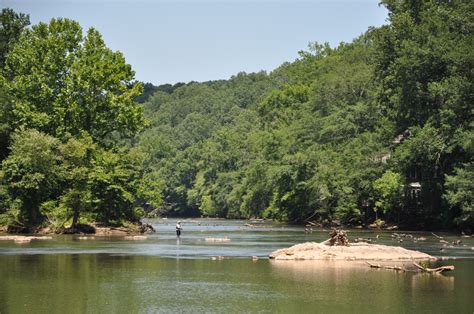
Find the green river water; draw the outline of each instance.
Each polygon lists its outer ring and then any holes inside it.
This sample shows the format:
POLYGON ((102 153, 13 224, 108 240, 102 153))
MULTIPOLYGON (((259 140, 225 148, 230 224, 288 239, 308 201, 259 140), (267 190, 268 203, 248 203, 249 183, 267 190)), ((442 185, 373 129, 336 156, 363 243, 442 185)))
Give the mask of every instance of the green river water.
POLYGON ((75 235, 54 236, 53 240, 37 241, 18 245, 11 241, 0 241, 0 313, 219 313, 266 312, 294 313, 474 313, 474 238, 463 238, 453 234, 439 234, 446 241, 462 240, 461 245, 452 246, 442 242, 430 233, 411 233, 417 237, 424 236, 428 240, 415 243, 408 238, 401 243, 392 239, 390 232, 350 230, 349 237, 377 238, 379 244, 398 245, 432 254, 442 259, 431 266, 455 265, 455 271, 441 275, 422 274, 370 268, 366 265, 328 262, 320 263, 299 261, 293 262, 267 260, 268 254, 277 249, 308 241, 322 241, 328 237, 328 231, 319 229, 310 234, 304 234, 302 226, 291 226, 267 222, 256 227, 247 227, 244 221, 212 220, 184 220, 182 237, 177 241, 174 231, 175 220, 150 220, 158 231, 141 241, 127 240, 122 237, 96 237, 92 239, 81 239, 75 235), (229 242, 214 243, 206 242, 205 237, 229 237, 229 242), (212 260, 216 256, 223 256, 224 260, 212 260), (252 260, 251 256, 258 256, 259 260, 252 260))

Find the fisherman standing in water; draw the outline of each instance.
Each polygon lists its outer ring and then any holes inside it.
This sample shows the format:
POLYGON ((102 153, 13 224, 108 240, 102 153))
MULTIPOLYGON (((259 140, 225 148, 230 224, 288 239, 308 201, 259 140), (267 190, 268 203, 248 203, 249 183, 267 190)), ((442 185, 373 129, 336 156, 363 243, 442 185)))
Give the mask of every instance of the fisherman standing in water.
POLYGON ((177 237, 180 237, 181 231, 182 230, 181 223, 179 220, 176 225, 176 231, 177 237))

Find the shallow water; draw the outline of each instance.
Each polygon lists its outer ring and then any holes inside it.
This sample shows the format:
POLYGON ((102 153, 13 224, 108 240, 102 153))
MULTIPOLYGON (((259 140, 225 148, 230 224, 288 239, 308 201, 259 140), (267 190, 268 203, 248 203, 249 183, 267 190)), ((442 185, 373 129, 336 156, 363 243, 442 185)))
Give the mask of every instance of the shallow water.
POLYGON ((62 312, 81 313, 86 312, 103 313, 206 312, 388 312, 472 313, 474 309, 472 294, 474 290, 474 238, 464 238, 451 234, 437 234, 450 243, 456 239, 463 240, 460 246, 447 245, 429 233, 412 233, 417 237, 424 236, 428 240, 415 243, 408 237, 401 243, 392 239, 390 232, 350 231, 349 237, 377 238, 377 243, 402 246, 418 250, 444 258, 457 258, 453 260, 437 262, 432 265, 456 265, 456 271, 442 275, 400 273, 389 270, 372 269, 364 265, 349 266, 339 263, 325 263, 324 267, 313 262, 277 262, 266 259, 269 253, 276 249, 307 241, 321 241, 327 238, 328 231, 318 230, 306 235, 301 226, 266 223, 250 227, 245 226, 246 221, 206 220, 184 220, 182 238, 177 240, 174 231, 175 220, 151 220, 157 230, 157 234, 149 235, 146 240, 126 240, 122 237, 100 237, 84 240, 72 235, 56 236, 53 240, 36 241, 26 244, 16 244, 11 241, 0 241, 0 313, 51 313, 62 312), (205 242, 205 237, 227 237, 230 242, 205 242), (225 260, 211 260, 215 256, 223 256, 225 260), (252 261, 250 256, 259 256, 258 261, 252 261))

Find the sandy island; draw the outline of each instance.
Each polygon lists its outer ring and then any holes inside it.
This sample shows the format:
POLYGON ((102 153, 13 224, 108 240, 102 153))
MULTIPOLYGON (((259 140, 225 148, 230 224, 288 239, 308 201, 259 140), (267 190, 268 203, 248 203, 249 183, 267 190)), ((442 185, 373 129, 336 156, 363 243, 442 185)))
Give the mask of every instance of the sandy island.
POLYGON ((400 247, 363 243, 355 243, 345 246, 332 246, 327 244, 327 242, 318 243, 312 242, 308 242, 295 245, 289 248, 280 249, 270 254, 270 259, 279 260, 324 260, 347 261, 397 261, 401 262, 406 261, 433 261, 437 259, 430 255, 418 251, 410 250, 400 247))

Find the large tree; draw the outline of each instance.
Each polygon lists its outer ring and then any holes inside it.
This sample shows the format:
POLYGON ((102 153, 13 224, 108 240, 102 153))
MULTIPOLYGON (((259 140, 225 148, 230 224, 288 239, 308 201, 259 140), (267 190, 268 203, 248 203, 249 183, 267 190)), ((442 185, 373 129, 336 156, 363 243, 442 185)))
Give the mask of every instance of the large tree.
POLYGON ((25 31, 8 55, 1 82, 9 99, 3 109, 6 113, 4 118, 11 130, 21 127, 33 128, 62 139, 70 135, 77 136, 85 131, 91 135, 93 139, 101 144, 107 144, 111 138, 123 135, 128 136, 134 134, 143 124, 141 107, 133 101, 142 92, 142 85, 133 81, 134 73, 120 52, 114 52, 107 48, 99 32, 91 28, 84 37, 82 29, 77 22, 66 19, 52 19, 49 24, 40 23, 25 31))
POLYGON ((48 24, 40 23, 22 31, 15 43, 10 46, 0 77, 0 107, 0 129, 3 138, 0 157, 3 161, 0 170, 0 224, 6 224, 18 231, 30 231, 45 223, 51 227, 61 229, 69 225, 73 231, 82 218, 97 222, 121 224, 127 221, 138 222, 143 212, 134 207, 138 204, 137 197, 148 197, 142 201, 160 203, 160 195, 142 184, 142 155, 121 146, 118 140, 135 135, 144 123, 141 106, 134 101, 142 90, 142 85, 134 80, 134 73, 120 52, 114 52, 107 48, 100 34, 95 29, 89 29, 85 37, 79 23, 66 19, 54 19, 48 24))

